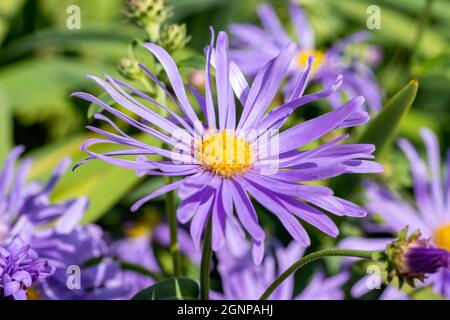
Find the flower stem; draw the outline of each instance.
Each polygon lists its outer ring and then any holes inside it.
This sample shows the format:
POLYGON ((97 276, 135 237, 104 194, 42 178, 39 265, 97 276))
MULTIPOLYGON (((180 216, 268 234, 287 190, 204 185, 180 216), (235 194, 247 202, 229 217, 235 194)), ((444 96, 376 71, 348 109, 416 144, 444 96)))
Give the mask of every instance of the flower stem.
POLYGON ((200 280, 200 296, 201 300, 209 300, 209 279, 210 263, 212 256, 212 249, 211 245, 212 233, 212 220, 210 216, 206 230, 204 241, 201 261, 200 280))
POLYGON ((302 267, 315 260, 321 258, 333 256, 339 256, 352 257, 363 258, 378 261, 377 256, 383 252, 377 251, 365 251, 361 250, 339 249, 327 249, 315 252, 314 252, 303 257, 299 260, 293 264, 276 279, 266 290, 260 298, 260 300, 267 300, 279 285, 296 271, 302 267))
POLYGON ((181 276, 181 260, 178 240, 177 235, 177 222, 175 206, 174 191, 166 193, 166 202, 168 215, 168 219, 170 231, 170 242, 171 240, 170 251, 172 256, 173 268, 173 273, 175 277, 181 276))

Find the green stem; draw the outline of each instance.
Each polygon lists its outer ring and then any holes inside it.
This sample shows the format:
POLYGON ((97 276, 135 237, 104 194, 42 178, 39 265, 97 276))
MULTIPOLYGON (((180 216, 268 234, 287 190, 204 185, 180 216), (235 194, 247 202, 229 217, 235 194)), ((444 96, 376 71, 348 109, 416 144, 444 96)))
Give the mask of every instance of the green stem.
POLYGON ((181 268, 181 261, 180 252, 177 234, 177 230, 178 230, 176 214, 175 203, 175 195, 173 191, 166 194, 166 203, 167 207, 168 219, 170 231, 170 239, 171 243, 170 246, 170 250, 172 257, 173 269, 173 273, 176 278, 182 275, 181 268))
POLYGON ((210 216, 208 223, 204 240, 202 255, 201 263, 200 278, 200 294, 201 300, 209 300, 209 279, 210 263, 212 256, 212 249, 211 245, 212 233, 212 220, 210 216))
POLYGON ((335 256, 355 257, 359 258, 363 258, 373 260, 377 260, 376 256, 382 252, 376 251, 364 251, 360 250, 340 249, 327 249, 315 252, 314 252, 303 257, 292 265, 277 278, 266 290, 260 298, 260 300, 267 300, 279 285, 296 271, 307 264, 317 259, 326 257, 335 256))

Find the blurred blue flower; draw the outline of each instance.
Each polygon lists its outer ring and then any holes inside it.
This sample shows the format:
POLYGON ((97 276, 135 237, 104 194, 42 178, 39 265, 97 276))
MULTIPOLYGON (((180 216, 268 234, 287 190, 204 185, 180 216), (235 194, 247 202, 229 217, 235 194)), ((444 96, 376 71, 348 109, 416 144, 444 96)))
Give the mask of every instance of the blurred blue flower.
MULTIPOLYGON (((129 237, 116 241, 111 244, 111 250, 114 256, 118 258, 121 262, 130 263, 139 266, 156 273, 161 273, 161 267, 154 253, 154 244, 160 245, 166 248, 170 248, 170 233, 168 224, 160 224, 152 230, 142 225, 138 225, 128 230, 129 237)), ((127 298, 132 298, 137 292, 154 284, 157 281, 147 275, 143 275, 131 270, 122 270, 119 274, 119 278, 122 286, 129 289, 129 293, 127 294, 127 298)), ((177 234, 180 246, 180 252, 190 259, 195 265, 200 265, 200 251, 196 250, 187 232, 180 228, 177 234)))
MULTIPOLYGON (((223 292, 211 292, 211 298, 218 300, 258 300, 272 282, 294 263, 303 256, 304 250, 297 242, 292 242, 286 247, 279 245, 274 245, 271 251, 274 254, 268 254, 261 265, 255 265, 249 257, 249 251, 245 249, 238 254, 226 248, 217 253, 219 263, 218 269, 222 282, 222 286, 223 292)), ((316 270, 312 278, 304 289, 298 295, 294 295, 294 291, 295 277, 290 277, 284 281, 272 294, 269 299, 276 300, 340 300, 344 298, 344 293, 341 287, 349 278, 349 274, 343 272, 331 277, 327 277, 320 270, 316 270)))
MULTIPOLYGON (((321 83, 333 91, 329 97, 333 107, 338 108, 342 103, 342 93, 345 93, 346 97, 353 97, 359 95, 364 96, 371 111, 378 112, 381 108, 381 96, 377 81, 370 67, 363 63, 363 59, 354 56, 350 59, 344 55, 344 51, 349 45, 362 42, 368 38, 368 34, 364 32, 356 33, 338 42, 326 51, 316 48, 314 31, 308 22, 303 9, 301 5, 291 3, 289 9, 298 40, 291 39, 283 27, 272 7, 266 3, 259 7, 258 12, 263 28, 250 24, 235 24, 230 26, 230 30, 233 36, 233 42, 234 48, 231 52, 231 57, 243 71, 245 75, 254 76, 268 62, 279 54, 285 46, 294 42, 296 46, 296 53, 292 60, 288 61, 291 78, 284 88, 285 98, 289 101, 298 97, 305 88, 298 89, 297 83, 304 78, 312 77, 314 81, 321 83), (339 86, 341 90, 336 92, 339 86), (344 75, 342 80, 339 76, 344 75)), ((363 123, 364 118, 358 120, 363 123)))
POLYGON ((85 266, 89 261, 108 255, 108 248, 103 238, 103 231, 95 225, 80 225, 80 221, 86 211, 89 201, 84 197, 70 200, 55 204, 50 202, 50 195, 56 184, 70 164, 70 159, 64 159, 57 167, 46 184, 36 181, 27 182, 27 175, 32 162, 29 158, 22 161, 15 171, 15 163, 25 148, 20 146, 13 149, 6 160, 0 175, 0 245, 5 245, 17 237, 29 245, 33 251, 40 257, 56 268, 53 276, 46 279, 42 279, 33 285, 33 298, 52 299, 81 299, 108 298, 124 294, 124 289, 110 284, 118 271, 118 265, 106 260, 97 265, 85 266), (69 266, 78 266, 81 271, 80 276, 81 282, 79 287, 68 289, 67 280, 69 276, 66 271, 69 266))

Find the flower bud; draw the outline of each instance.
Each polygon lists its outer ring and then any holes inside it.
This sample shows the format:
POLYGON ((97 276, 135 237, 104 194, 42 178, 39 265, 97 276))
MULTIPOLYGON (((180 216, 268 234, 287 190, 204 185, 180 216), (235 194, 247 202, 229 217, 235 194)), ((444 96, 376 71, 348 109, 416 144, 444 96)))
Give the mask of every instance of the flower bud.
POLYGON ((388 282, 392 281, 395 277, 398 278, 400 286, 405 282, 414 287, 414 280, 418 279, 423 282, 429 274, 435 273, 442 268, 449 268, 450 264, 450 251, 437 248, 431 245, 429 239, 422 239, 419 229, 407 238, 408 228, 404 228, 400 233, 398 239, 388 244, 386 252, 387 256, 388 272, 388 282))
POLYGON ((180 49, 184 48, 189 41, 190 37, 187 33, 187 29, 185 24, 171 24, 164 27, 161 32, 161 37, 160 42, 163 47, 169 52, 173 52, 180 49))
POLYGON ((157 41, 159 38, 159 34, 161 26, 171 15, 171 8, 168 7, 165 0, 127 0, 125 7, 125 16, 136 26, 145 30, 148 34, 151 41, 157 41))
POLYGON ((136 80, 140 78, 142 75, 142 71, 139 67, 138 62, 132 59, 126 58, 122 58, 119 62, 118 67, 118 71, 124 78, 132 80, 136 80))

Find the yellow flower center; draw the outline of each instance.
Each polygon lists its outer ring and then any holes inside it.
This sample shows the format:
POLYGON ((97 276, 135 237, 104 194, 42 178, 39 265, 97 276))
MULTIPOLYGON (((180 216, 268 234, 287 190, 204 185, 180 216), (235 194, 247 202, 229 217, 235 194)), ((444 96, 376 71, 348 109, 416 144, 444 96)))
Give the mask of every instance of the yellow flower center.
POLYGON ((132 227, 131 227, 128 229, 126 229, 126 236, 129 238, 138 238, 147 234, 148 234, 150 229, 149 226, 143 223, 137 223, 137 224, 132 227))
POLYGON ((449 224, 438 228, 435 232, 434 235, 433 239, 435 244, 438 248, 444 249, 450 251, 450 224, 449 224))
POLYGON ((203 169, 226 178, 241 174, 251 167, 253 158, 253 152, 250 143, 243 137, 238 136, 232 131, 226 130, 214 133, 208 133, 196 142, 194 146, 194 152, 196 160, 199 162, 203 169))
POLYGON ((298 53, 296 57, 296 61, 299 66, 303 68, 307 65, 308 58, 311 56, 315 56, 315 59, 310 72, 314 73, 319 69, 324 61, 325 57, 325 55, 324 51, 320 50, 303 50, 298 53))
POLYGON ((26 293, 28 300, 41 300, 41 296, 37 290, 32 287, 31 287, 26 290, 26 293))

